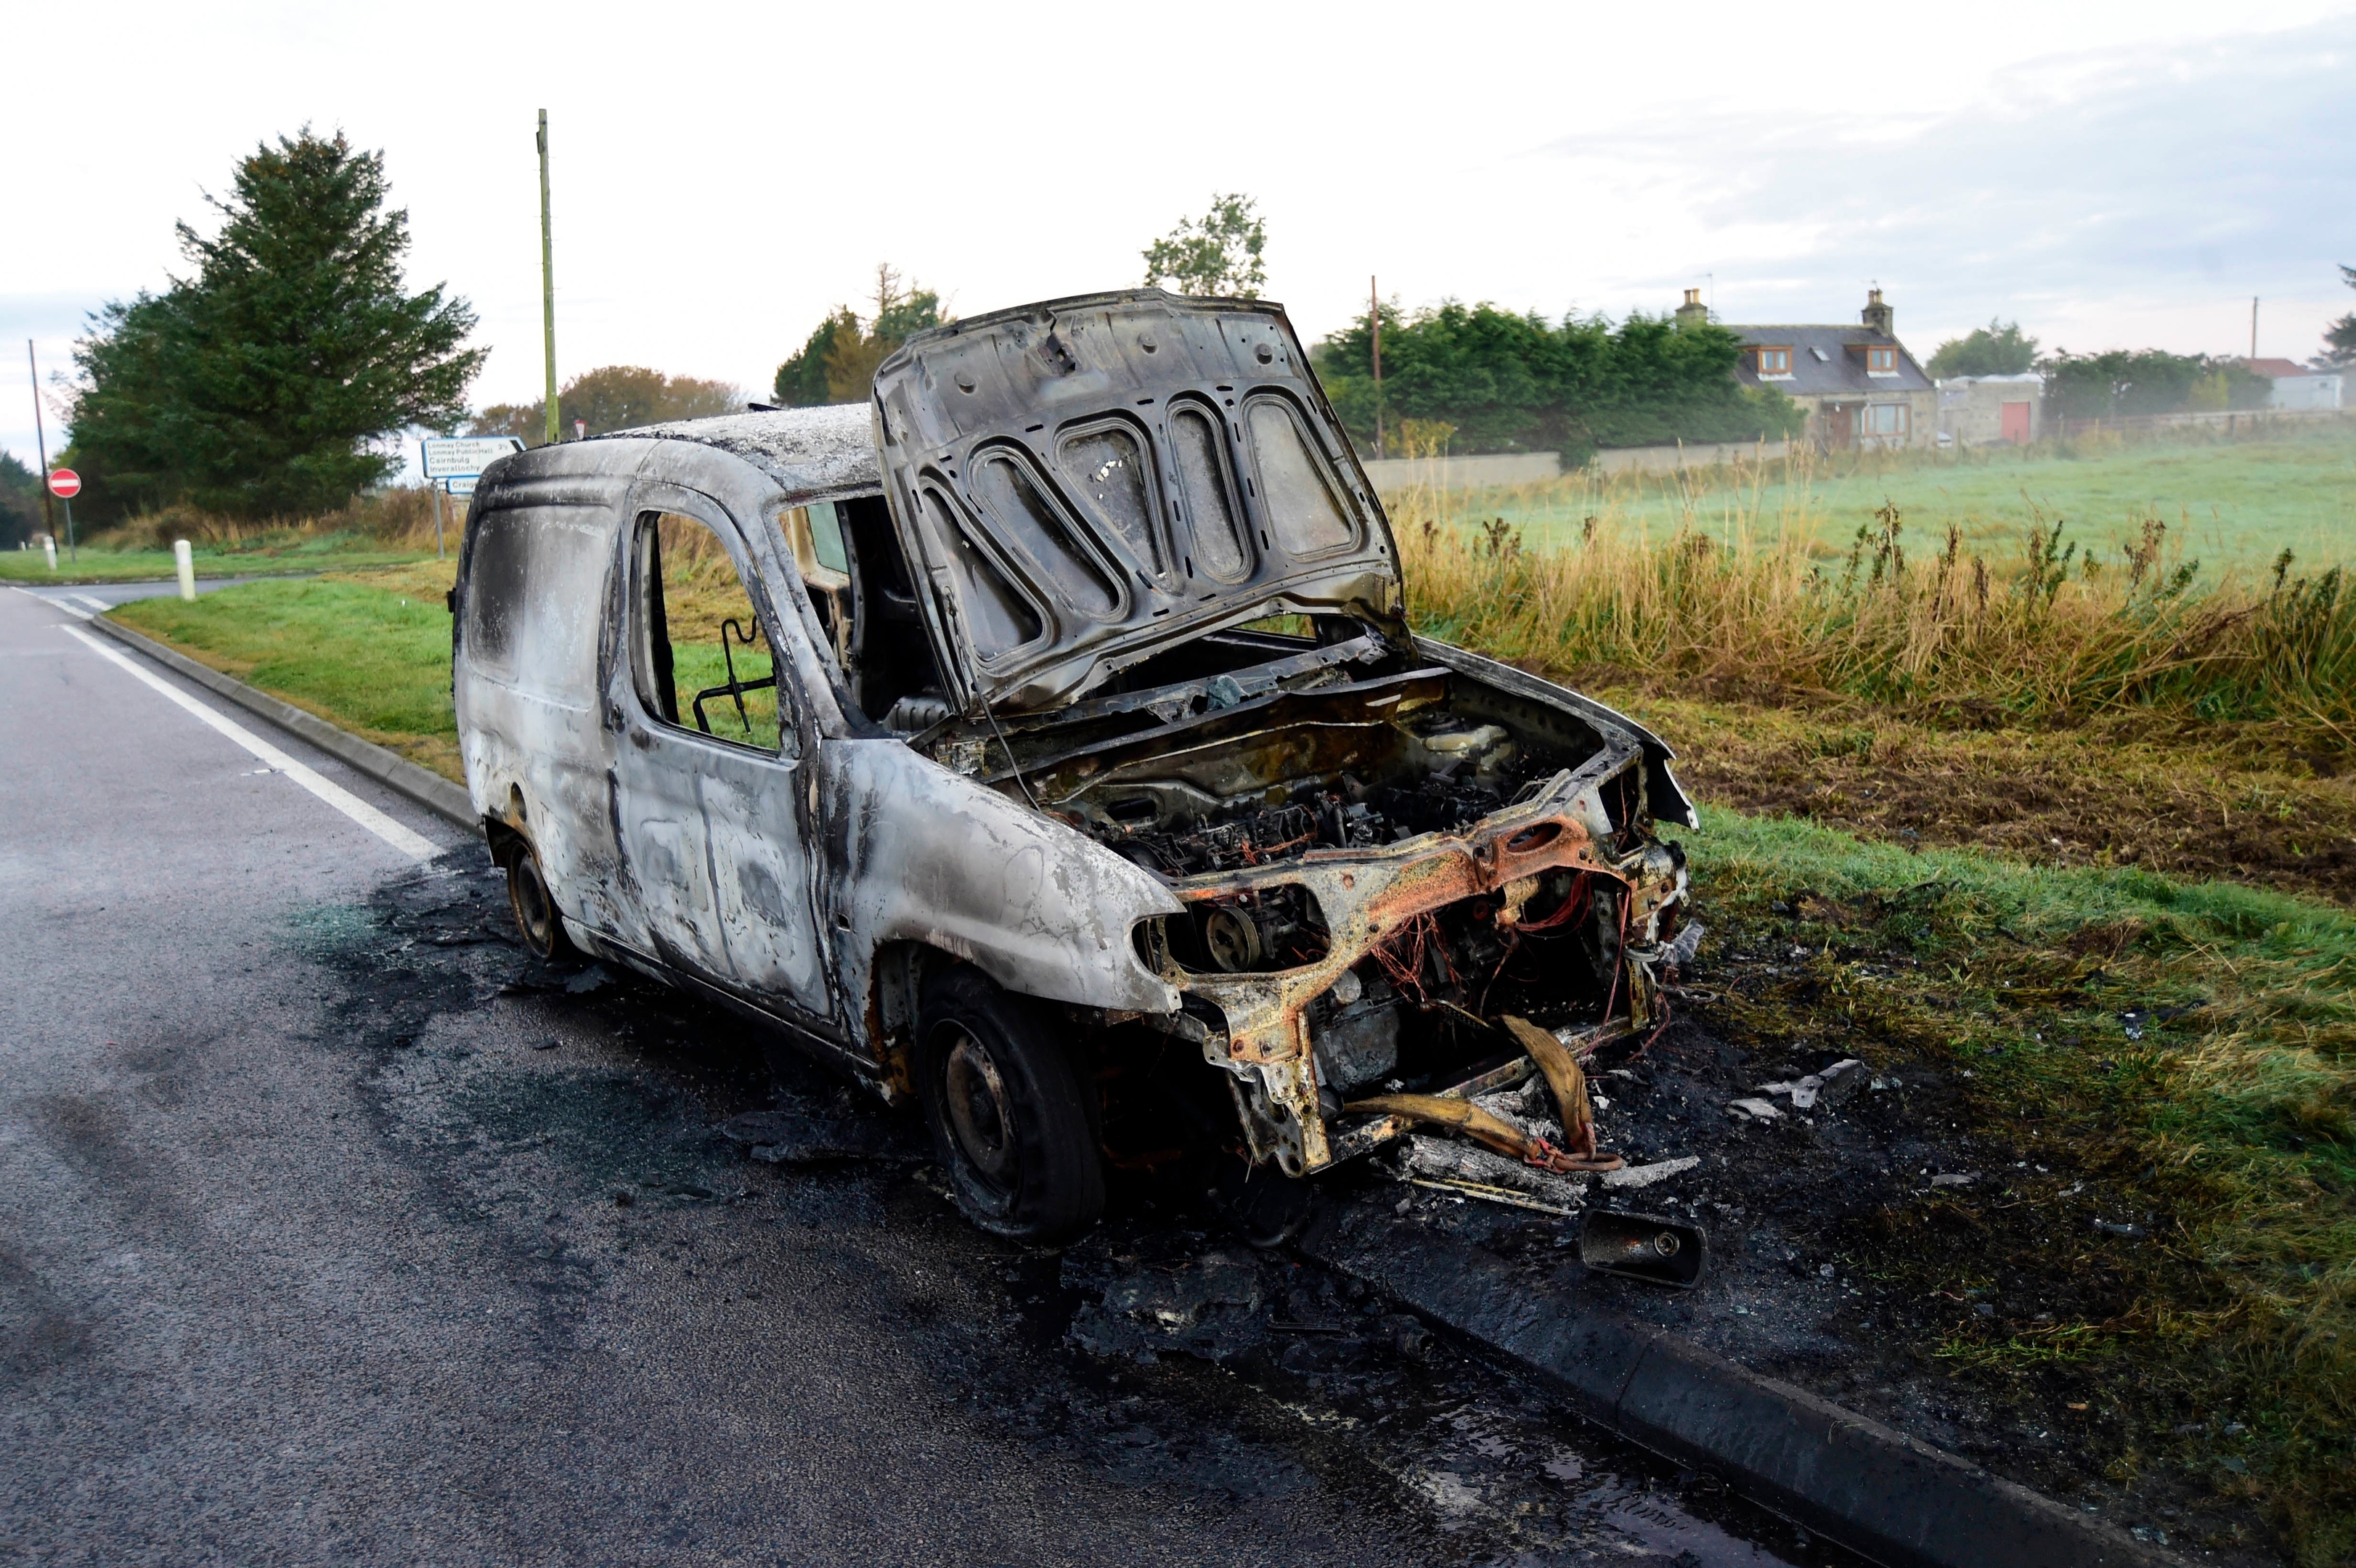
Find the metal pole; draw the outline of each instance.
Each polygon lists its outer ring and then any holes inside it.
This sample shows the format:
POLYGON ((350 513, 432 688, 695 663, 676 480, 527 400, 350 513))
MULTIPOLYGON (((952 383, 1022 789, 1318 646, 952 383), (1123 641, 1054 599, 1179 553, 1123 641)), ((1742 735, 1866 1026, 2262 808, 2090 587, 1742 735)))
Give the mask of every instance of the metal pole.
POLYGON ((65 498, 64 506, 70 561, 74 564, 78 564, 78 549, 75 540, 75 533, 70 498, 65 498))
POLYGON ((2252 304, 2250 359, 2254 367, 2257 357, 2259 300, 2258 296, 2254 296, 2252 304))
POLYGON ((54 562, 55 516, 53 501, 48 488, 44 422, 38 392, 37 370, 33 340, 27 338, 28 368, 33 379, 33 396, 37 422, 37 441, 45 524, 51 541, 50 552, 54 562))
POLYGON ((437 481, 429 479, 428 483, 433 494, 437 560, 444 559, 443 503, 441 484, 437 481))
POLYGON ((1379 296, 1376 277, 1370 274, 1370 321, 1372 336, 1372 361, 1376 404, 1376 454, 1378 459, 1385 455, 1383 405, 1381 383, 1379 296))
POLYGON ((537 139, 540 170, 543 277, 545 443, 555 444, 559 439, 559 421, 552 282, 552 235, 551 213, 547 113, 543 108, 539 112, 537 139))

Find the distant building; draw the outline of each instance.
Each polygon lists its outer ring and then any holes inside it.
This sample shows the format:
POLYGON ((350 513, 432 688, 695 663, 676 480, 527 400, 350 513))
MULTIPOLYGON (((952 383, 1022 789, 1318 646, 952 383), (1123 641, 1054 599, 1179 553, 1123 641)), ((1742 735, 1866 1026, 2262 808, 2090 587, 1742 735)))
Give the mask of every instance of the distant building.
MULTIPOLYGON (((1878 288, 1870 291, 1858 325, 1729 325, 1746 344, 1735 375, 1743 385, 1772 388, 1785 394, 1807 412, 1804 438, 1826 449, 1928 447, 1935 443, 1938 428, 1938 392, 1930 378, 1894 335, 1894 313, 1878 288)), ((1686 302, 1676 313, 1680 323, 1708 318, 1697 290, 1687 290, 1686 302)))
POLYGON ((1941 379, 1938 382, 1938 431, 1944 445, 1976 446, 2007 443, 2022 444, 2040 439, 2044 433, 2042 377, 2033 371, 2018 374, 1941 379))
POLYGON ((2243 361, 2250 370, 2269 379, 2274 387, 2266 407, 2276 410, 2337 410, 2347 406, 2343 400, 2343 374, 2339 370, 2312 368, 2284 358, 2257 358, 2243 361))

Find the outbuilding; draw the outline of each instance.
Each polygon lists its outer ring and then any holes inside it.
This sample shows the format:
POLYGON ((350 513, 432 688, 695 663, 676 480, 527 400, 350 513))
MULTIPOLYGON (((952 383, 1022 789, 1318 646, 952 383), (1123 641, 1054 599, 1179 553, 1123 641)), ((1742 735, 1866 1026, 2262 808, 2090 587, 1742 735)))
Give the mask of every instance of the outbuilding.
POLYGON ((1938 432, 1944 443, 1963 446, 2025 444, 2043 436, 2043 380, 2035 371, 2017 374, 1948 378, 1938 380, 1938 432))

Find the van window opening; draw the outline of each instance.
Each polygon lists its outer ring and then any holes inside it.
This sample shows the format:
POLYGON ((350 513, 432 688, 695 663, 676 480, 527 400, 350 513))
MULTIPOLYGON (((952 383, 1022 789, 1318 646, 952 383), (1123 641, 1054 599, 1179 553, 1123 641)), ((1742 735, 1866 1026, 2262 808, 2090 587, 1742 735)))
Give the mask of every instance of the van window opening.
POLYGON ((634 670, 642 700, 661 721, 766 752, 778 751, 782 733, 772 645, 728 551, 708 525, 680 514, 648 514, 640 519, 634 552, 631 637, 634 670))

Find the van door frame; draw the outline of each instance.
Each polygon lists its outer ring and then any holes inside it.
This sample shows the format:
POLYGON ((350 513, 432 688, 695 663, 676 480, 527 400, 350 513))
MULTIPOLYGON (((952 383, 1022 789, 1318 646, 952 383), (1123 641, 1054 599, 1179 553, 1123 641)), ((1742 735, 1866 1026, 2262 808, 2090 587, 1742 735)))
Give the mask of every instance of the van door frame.
MULTIPOLYGON (((616 755, 613 805, 625 867, 647 917, 658 963, 673 977, 694 982, 694 988, 769 1018, 838 1051, 843 1026, 831 973, 832 959, 815 895, 817 843, 809 787, 820 733, 789 640, 796 635, 780 615, 745 531, 726 504, 704 492, 669 481, 643 480, 632 486, 623 503, 619 592, 607 601, 617 619, 611 628, 607 715, 616 755), (651 923, 659 907, 630 862, 630 785, 625 781, 636 754, 659 748, 708 764, 711 774, 756 782, 764 800, 783 805, 798 838, 799 870, 788 889, 772 879, 771 889, 798 910, 816 983, 782 996, 774 985, 750 986, 726 955, 715 961, 708 951, 682 950, 651 923), (767 639, 778 683, 781 737, 792 736, 793 753, 770 754, 667 721, 648 709, 638 688, 633 621, 638 592, 638 540, 643 519, 659 513, 676 514, 711 528, 723 545, 767 639)), ((714 795, 694 769, 714 922, 724 923, 724 889, 718 883, 718 847, 711 842, 714 795)), ((732 825, 757 843, 751 821, 732 825)), ((730 955, 723 930, 718 952, 730 955)))

